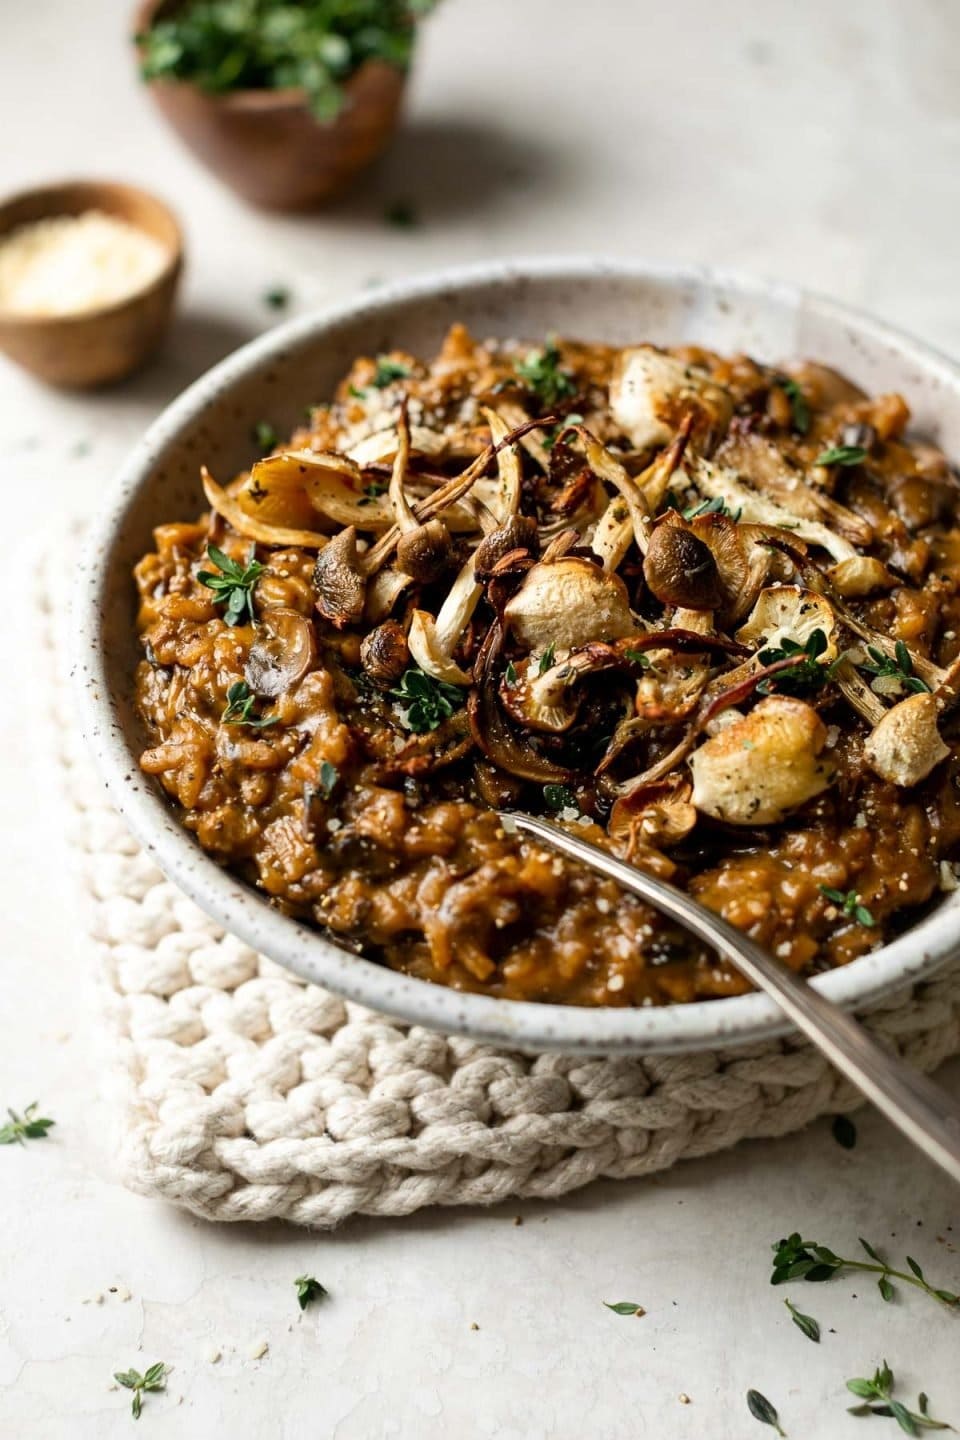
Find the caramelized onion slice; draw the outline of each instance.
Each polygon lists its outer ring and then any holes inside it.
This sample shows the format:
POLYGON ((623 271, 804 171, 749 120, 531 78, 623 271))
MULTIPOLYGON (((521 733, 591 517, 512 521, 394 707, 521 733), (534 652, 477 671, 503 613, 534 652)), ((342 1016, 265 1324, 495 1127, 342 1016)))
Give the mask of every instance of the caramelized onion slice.
POLYGON ((291 607, 274 606, 263 609, 258 620, 255 641, 249 652, 245 669, 245 678, 251 690, 262 697, 275 698, 289 690, 301 680, 314 662, 316 651, 313 627, 305 617, 291 607))
POLYGON ((237 533, 261 543, 277 547, 294 547, 321 550, 327 545, 329 537, 314 531, 267 525, 252 518, 241 507, 235 497, 228 494, 214 479, 204 465, 201 469, 202 483, 207 502, 215 512, 223 517, 237 533))

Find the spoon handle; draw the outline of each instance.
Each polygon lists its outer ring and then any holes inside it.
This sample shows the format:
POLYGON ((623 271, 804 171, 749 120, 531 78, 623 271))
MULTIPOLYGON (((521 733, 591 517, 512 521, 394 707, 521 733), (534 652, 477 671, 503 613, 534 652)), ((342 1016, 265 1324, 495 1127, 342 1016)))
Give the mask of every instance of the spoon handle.
POLYGON ((610 878, 672 918, 729 959, 752 984, 775 999, 785 1014, 860 1091, 923 1152, 960 1183, 960 1107, 944 1090, 882 1046, 855 1019, 777 961, 741 931, 685 893, 551 823, 526 814, 506 812, 500 818, 610 878))

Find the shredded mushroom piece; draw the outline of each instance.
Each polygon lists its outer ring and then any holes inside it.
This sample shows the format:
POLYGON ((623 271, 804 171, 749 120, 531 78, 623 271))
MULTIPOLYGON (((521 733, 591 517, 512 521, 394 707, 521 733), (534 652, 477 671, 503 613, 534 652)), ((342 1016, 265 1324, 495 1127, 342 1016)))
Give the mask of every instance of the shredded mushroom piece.
POLYGON ((902 787, 913 787, 925 779, 937 765, 950 756, 951 751, 943 741, 938 728, 939 706, 936 696, 926 693, 918 693, 909 696, 887 711, 865 742, 864 755, 873 770, 883 779, 902 787))

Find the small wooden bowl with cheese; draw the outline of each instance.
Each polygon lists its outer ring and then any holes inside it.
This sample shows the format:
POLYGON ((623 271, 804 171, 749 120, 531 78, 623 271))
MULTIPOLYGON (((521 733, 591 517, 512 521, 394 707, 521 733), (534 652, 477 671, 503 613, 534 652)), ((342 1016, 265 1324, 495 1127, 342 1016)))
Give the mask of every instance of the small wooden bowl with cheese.
POLYGON ((183 261, 183 238, 175 216, 160 200, 136 187, 105 182, 71 182, 25 191, 0 204, 0 349, 12 360, 50 384, 73 388, 88 388, 120 380, 142 365, 161 342, 170 318, 183 261))

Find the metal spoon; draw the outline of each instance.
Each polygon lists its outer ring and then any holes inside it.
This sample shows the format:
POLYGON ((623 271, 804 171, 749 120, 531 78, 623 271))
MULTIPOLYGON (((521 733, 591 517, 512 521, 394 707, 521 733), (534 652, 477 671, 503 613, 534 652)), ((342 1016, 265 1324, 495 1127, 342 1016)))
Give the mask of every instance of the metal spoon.
POLYGON ((780 964, 737 928, 683 892, 549 822, 523 813, 501 812, 503 820, 613 880, 680 923, 731 961, 752 984, 773 998, 788 1017, 867 1098, 921 1150, 960 1183, 960 1107, 945 1091, 876 1042, 852 1015, 847 1014, 808 983, 780 964))

